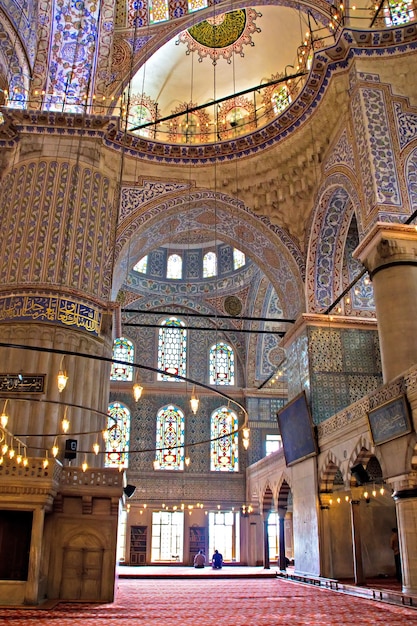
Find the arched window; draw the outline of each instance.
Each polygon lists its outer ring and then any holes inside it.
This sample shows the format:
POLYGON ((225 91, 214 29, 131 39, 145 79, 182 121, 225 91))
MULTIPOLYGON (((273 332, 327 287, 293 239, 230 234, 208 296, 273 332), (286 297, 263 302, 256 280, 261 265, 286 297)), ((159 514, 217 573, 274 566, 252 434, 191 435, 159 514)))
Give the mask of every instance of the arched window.
POLYGON ((177 254, 171 254, 167 260, 167 279, 176 279, 178 280, 182 278, 182 257, 177 254))
POLYGON ((233 250, 233 254, 234 268, 235 270, 239 269, 244 266, 246 261, 245 256, 245 254, 239 250, 235 248, 233 250))
POLYGON ((128 457, 130 434, 130 425, 131 417, 129 409, 124 405, 118 402, 111 402, 108 407, 108 416, 107 429, 108 437, 106 441, 105 467, 128 467, 128 457))
POLYGON ((204 255, 203 260, 203 277, 208 278, 213 277, 217 275, 217 256, 215 252, 210 251, 204 255))
POLYGON ((156 437, 156 445, 155 466, 157 469, 184 470, 184 413, 177 407, 173 405, 168 405, 161 409, 157 414, 156 437))
MULTIPOLYGON (((171 317, 162 322, 159 330, 158 343, 158 369, 173 374, 178 374, 182 376, 186 376, 186 360, 187 332, 182 321, 175 317, 171 317)), ((159 372, 157 376, 157 380, 174 382, 180 380, 171 376, 159 372)))
POLYGON ((169 19, 168 0, 150 0, 149 5, 149 20, 150 24, 158 23, 169 19))
POLYGON ((123 337, 119 338, 115 339, 113 347, 113 359, 116 361, 123 361, 124 363, 113 363, 111 369, 110 380, 117 381, 133 381, 133 366, 126 363, 134 363, 134 345, 130 340, 123 337))
POLYGON ((288 107, 291 102, 291 98, 287 87, 285 85, 277 88, 274 91, 271 98, 272 103, 275 114, 281 113, 284 109, 288 107))
POLYGON ((235 376, 234 353, 232 348, 227 344, 223 342, 219 342, 211 346, 209 356, 209 366, 210 384, 215 385, 235 385, 235 376))
POLYGON ((224 406, 211 413, 211 471, 238 471, 238 418, 235 412, 224 406))
POLYGON ((147 269, 148 261, 148 257, 147 255, 140 259, 139 261, 133 268, 135 271, 143 273, 146 273, 147 269))
POLYGON ((384 12, 385 24, 388 26, 396 26, 407 23, 414 19, 413 4, 413 0, 389 0, 384 7, 384 12))
POLYGON ((188 12, 190 13, 199 10, 208 6, 208 4, 207 0, 188 0, 188 12))

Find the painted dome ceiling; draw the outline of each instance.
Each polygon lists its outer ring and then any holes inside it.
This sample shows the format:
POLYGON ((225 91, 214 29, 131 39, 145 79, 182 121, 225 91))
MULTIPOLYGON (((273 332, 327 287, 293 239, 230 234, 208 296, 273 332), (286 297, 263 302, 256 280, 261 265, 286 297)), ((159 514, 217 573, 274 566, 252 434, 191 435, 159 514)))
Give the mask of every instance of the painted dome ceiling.
MULTIPOLYGON (((275 86, 255 90, 255 88, 289 76, 304 73, 297 81, 287 83, 289 98, 287 105, 298 94, 308 73, 308 56, 312 53, 311 38, 311 16, 303 11, 284 6, 258 6, 254 8, 239 9, 224 13, 210 15, 204 10, 205 20, 199 11, 194 16, 195 23, 166 43, 146 61, 130 82, 128 87, 131 104, 129 124, 130 129, 146 135, 142 124, 154 119, 170 118, 158 125, 156 139, 163 141, 192 141, 192 134, 184 131, 194 125, 194 140, 200 142, 219 140, 218 131, 235 130, 237 126, 242 126, 242 131, 249 132, 257 126, 265 124, 281 111, 278 105, 273 112, 271 100, 275 86), (181 118, 187 107, 194 114, 181 118), (216 100, 217 107, 211 105, 216 100)), ((328 28, 321 31, 327 37, 332 34, 328 28)))

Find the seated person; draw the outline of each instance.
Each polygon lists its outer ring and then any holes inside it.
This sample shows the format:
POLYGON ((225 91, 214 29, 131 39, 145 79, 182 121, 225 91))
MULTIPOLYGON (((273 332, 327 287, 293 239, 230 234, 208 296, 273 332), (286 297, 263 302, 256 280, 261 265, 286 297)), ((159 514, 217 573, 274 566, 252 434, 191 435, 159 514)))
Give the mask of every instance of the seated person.
POLYGON ((197 568, 204 568, 206 559, 204 554, 203 551, 204 550, 199 550, 199 552, 195 555, 194 560, 194 567, 197 568))
POLYGON ((221 553, 219 553, 217 549, 216 549, 212 557, 212 565, 213 569, 220 569, 222 568, 223 558, 221 553))

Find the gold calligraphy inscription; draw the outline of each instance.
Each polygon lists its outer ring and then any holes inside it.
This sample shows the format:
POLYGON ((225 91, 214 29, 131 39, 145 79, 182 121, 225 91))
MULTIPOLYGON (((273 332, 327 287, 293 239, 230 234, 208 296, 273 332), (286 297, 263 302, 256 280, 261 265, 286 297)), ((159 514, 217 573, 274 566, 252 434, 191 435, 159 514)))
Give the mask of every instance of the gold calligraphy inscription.
POLYGON ((0 298, 0 321, 24 320, 28 320, 44 322, 57 322, 63 325, 72 327, 81 328, 90 333, 98 335, 100 333, 102 314, 97 309, 77 301, 59 297, 46 295, 14 295, 0 298))

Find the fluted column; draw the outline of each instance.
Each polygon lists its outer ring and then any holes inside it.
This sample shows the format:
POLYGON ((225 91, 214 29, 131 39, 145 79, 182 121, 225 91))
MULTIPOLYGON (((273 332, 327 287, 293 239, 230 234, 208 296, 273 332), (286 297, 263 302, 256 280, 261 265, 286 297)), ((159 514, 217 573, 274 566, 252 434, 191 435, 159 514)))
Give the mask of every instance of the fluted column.
POLYGON ((40 564, 41 564, 42 542, 45 512, 43 508, 38 507, 33 510, 33 514, 31 544, 29 558, 28 578, 26 586, 25 600, 25 604, 30 605, 35 605, 38 603, 40 564))
POLYGON ((401 481, 397 481, 398 489, 395 490, 393 496, 396 506, 398 533, 400 552, 402 576, 402 589, 405 594, 417 595, 417 544, 416 540, 417 532, 417 473, 413 472, 410 476, 406 477, 401 481))
POLYGON ((286 512, 285 509, 278 508, 279 524, 279 566, 280 570, 286 570, 286 557, 285 534, 285 516, 286 512))
POLYGON ((322 493, 320 495, 320 567, 321 575, 326 577, 333 578, 334 574, 333 569, 332 546, 332 534, 330 520, 330 502, 332 494, 322 493))
POLYGON ((350 503, 351 509, 351 523, 352 535, 353 553, 354 579, 355 585, 361 586, 365 583, 363 564, 361 540, 361 522, 359 505, 360 507, 360 498, 355 498, 355 494, 352 494, 352 498, 350 503))
MULTIPOLYGON (((63 115, 59 123, 64 124, 59 133, 53 128, 54 116, 50 118, 50 133, 36 135, 36 142, 29 131, 19 130, 20 147, 3 176, 0 191, 0 244, 5 253, 0 260, 0 353, 3 374, 44 374, 44 388, 35 393, 30 389, 15 390, 9 402, 10 430, 27 442, 28 454, 42 456, 51 448, 57 435, 61 445, 65 440, 60 427, 66 405, 70 424, 69 438, 75 433, 86 433, 74 436, 79 442, 79 449, 87 451, 89 464, 101 463, 102 458, 94 456, 91 450, 96 437, 95 431, 105 429, 105 420, 96 412, 107 412, 110 364, 82 356, 112 358, 111 315, 112 250, 115 245, 119 176, 117 156, 113 155, 111 164, 100 135, 74 135, 74 130, 66 132, 67 116, 63 115), (56 380, 62 357, 66 351, 63 363, 69 377, 66 389, 59 394, 56 380)), ((96 130, 103 129, 109 121, 96 120, 96 130)), ((9 116, 14 117, 19 128, 20 112, 11 112, 9 116)), ((85 457, 80 455, 75 462, 80 465, 85 457)), ((0 397, 7 397, 7 391, 1 389, 0 397)))
POLYGON ((264 569, 270 569, 269 547, 268 526, 268 514, 264 514, 263 524, 264 534, 264 569))
POLYGON ((355 251, 354 255, 365 265, 372 280, 377 316, 384 382, 389 382, 417 363, 417 343, 415 339, 417 331, 417 232, 414 227, 395 223, 377 223, 355 251))

